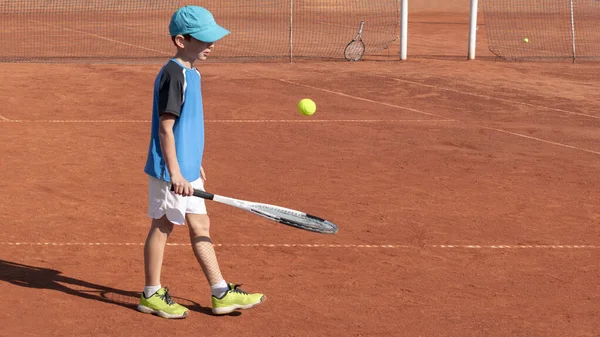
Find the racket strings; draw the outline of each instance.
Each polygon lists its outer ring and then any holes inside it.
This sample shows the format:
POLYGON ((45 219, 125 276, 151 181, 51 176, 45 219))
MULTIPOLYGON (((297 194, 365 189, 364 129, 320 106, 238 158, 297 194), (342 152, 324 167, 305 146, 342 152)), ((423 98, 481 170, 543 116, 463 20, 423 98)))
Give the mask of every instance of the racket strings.
POLYGON ((345 56, 347 59, 354 60, 359 60, 362 56, 365 50, 364 44, 360 41, 354 41, 347 46, 345 52, 345 56))
POLYGON ((290 216, 298 218, 303 218, 303 217, 302 213, 293 211, 294 210, 282 209, 273 207, 263 206, 261 207, 257 207, 264 210, 272 214, 277 215, 283 215, 290 216))
POLYGON ((279 222, 296 227, 302 228, 308 230, 325 233, 333 233, 337 232, 337 227, 333 224, 325 220, 299 212, 287 209, 283 209, 272 207, 262 206, 261 209, 270 214, 279 218, 279 222))

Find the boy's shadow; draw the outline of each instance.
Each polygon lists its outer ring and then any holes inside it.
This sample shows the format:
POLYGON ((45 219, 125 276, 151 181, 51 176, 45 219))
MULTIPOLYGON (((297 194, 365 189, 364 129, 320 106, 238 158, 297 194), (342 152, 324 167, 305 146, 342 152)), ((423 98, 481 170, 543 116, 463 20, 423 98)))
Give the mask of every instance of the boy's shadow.
MULTIPOLYGON (((112 304, 135 310, 141 294, 140 292, 122 290, 96 284, 62 275, 60 271, 52 269, 31 266, 2 260, 0 260, 0 281, 4 281, 16 285, 31 288, 56 290, 71 295, 83 298, 112 304)), ((213 315, 210 308, 200 306, 199 304, 190 300, 173 296, 175 301, 187 307, 189 310, 209 315, 213 315)), ((236 316, 241 315, 238 311, 229 315, 236 316)))

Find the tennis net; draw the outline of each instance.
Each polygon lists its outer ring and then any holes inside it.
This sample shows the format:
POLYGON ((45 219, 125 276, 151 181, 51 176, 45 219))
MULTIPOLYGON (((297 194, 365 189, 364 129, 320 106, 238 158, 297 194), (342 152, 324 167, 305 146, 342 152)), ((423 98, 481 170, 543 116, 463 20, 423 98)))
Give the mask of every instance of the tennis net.
POLYGON ((57 62, 148 63, 161 62, 175 53, 168 32, 168 23, 173 12, 183 4, 200 5, 210 10, 218 22, 232 33, 217 44, 211 58, 218 61, 250 60, 255 61, 296 58, 320 58, 343 59, 344 47, 356 34, 360 21, 365 21, 363 36, 366 46, 366 55, 375 55, 388 48, 398 38, 399 0, 250 0, 233 2, 216 0, 191 1, 147 0, 0 0, 0 62, 57 62))
POLYGON ((530 1, 516 0, 483 0, 482 5, 489 46, 491 52, 502 58, 515 60, 556 59, 566 58, 573 59, 600 59, 600 0, 534 0, 530 1))

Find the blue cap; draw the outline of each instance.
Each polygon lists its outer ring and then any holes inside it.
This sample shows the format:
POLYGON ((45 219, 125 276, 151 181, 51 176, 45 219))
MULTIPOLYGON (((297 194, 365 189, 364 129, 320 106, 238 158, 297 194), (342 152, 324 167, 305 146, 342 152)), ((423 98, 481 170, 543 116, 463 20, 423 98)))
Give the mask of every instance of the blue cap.
POLYGON ((230 33, 229 31, 217 24, 212 14, 205 8, 197 6, 186 6, 179 9, 173 14, 169 27, 170 36, 184 35, 188 34, 198 40, 205 42, 214 42, 219 40, 230 33))

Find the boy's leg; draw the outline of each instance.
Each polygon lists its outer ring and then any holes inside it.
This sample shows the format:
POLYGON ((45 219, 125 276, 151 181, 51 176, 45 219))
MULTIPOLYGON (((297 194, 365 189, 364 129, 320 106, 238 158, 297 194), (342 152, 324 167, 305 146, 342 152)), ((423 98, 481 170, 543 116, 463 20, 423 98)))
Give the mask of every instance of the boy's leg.
POLYGON ((142 312, 154 314, 166 318, 185 318, 188 313, 188 309, 174 302, 171 297, 167 288, 160 285, 160 279, 165 247, 168 238, 173 229, 174 224, 169 221, 165 215, 159 219, 153 219, 144 247, 145 288, 142 294, 137 309, 142 312))
POLYGON ((194 214, 188 213, 186 216, 192 248, 196 258, 200 265, 211 287, 211 288, 220 284, 222 284, 222 292, 218 295, 221 295, 227 291, 228 287, 223 278, 218 263, 215 251, 209 234, 210 220, 207 214, 194 214))
MULTIPOLYGON (((174 225, 164 216, 159 219, 152 219, 152 224, 145 242, 144 250, 145 287, 160 286, 160 278, 163 261, 165 245, 169 236, 173 229, 174 225)), ((145 294, 149 296, 153 294, 145 294)))
POLYGON ((213 314, 226 314, 238 309, 248 309, 261 303, 267 298, 262 294, 249 294, 241 290, 238 285, 226 283, 223 278, 218 263, 214 247, 209 235, 210 221, 208 215, 188 213, 186 215, 190 236, 191 244, 195 255, 211 287, 213 309, 212 307, 213 314))

